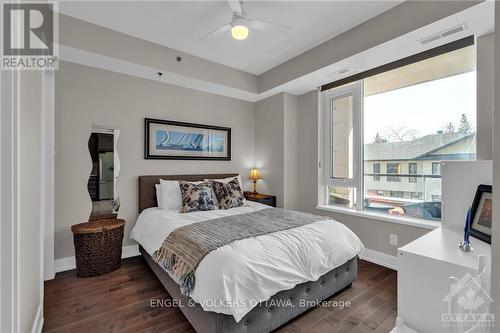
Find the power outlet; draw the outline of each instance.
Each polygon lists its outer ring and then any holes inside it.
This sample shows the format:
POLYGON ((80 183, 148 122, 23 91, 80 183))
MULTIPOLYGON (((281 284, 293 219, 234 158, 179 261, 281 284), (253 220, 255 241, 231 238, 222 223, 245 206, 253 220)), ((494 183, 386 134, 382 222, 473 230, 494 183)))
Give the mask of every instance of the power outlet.
POLYGON ((389 239, 389 241, 390 245, 394 246, 398 246, 398 235, 396 234, 392 234, 391 232, 389 239))

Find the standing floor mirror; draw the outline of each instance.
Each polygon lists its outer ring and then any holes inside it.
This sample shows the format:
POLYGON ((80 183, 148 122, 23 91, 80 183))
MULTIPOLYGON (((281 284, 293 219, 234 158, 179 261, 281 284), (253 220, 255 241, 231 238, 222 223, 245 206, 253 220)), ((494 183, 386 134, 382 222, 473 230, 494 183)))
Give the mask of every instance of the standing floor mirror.
POLYGON ((118 211, 119 204, 118 197, 116 193, 116 181, 119 170, 119 161, 116 152, 116 144, 118 137, 119 131, 115 129, 104 129, 98 128, 92 130, 88 143, 89 150, 92 162, 92 169, 87 186, 90 197, 92 201, 92 210, 89 220, 112 218, 116 218, 118 211))

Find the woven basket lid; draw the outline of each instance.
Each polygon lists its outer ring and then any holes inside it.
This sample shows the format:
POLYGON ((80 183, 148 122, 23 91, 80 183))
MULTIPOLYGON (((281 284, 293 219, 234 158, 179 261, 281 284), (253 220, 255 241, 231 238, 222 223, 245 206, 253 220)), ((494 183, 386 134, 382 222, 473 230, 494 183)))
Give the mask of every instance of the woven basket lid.
POLYGON ((77 224, 72 226, 71 229, 74 235, 75 234, 96 233, 100 233, 107 230, 110 230, 121 227, 125 225, 125 221, 122 219, 104 219, 102 220, 98 220, 77 224))

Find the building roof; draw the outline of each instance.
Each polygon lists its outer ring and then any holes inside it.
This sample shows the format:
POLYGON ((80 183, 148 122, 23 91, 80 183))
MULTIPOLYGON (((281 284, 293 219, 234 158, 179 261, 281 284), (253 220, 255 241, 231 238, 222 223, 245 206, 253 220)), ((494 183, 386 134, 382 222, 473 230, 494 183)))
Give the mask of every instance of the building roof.
POLYGON ((461 133, 443 133, 441 134, 430 134, 410 141, 402 142, 386 142, 366 144, 365 147, 365 160, 415 160, 445 147, 462 141, 476 134, 465 135, 461 133))

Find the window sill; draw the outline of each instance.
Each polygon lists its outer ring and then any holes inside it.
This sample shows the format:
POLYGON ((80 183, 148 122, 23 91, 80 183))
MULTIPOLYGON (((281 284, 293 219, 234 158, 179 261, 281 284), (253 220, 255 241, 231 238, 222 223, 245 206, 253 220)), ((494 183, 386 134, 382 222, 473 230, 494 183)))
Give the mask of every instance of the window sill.
POLYGON ((432 230, 436 229, 441 227, 441 223, 427 221, 423 219, 414 218, 410 217, 406 217, 384 214, 364 211, 360 211, 353 209, 344 207, 329 205, 318 205, 316 208, 320 210, 328 211, 332 212, 345 214, 347 215, 356 216, 373 219, 381 221, 405 225, 427 229, 432 230))

